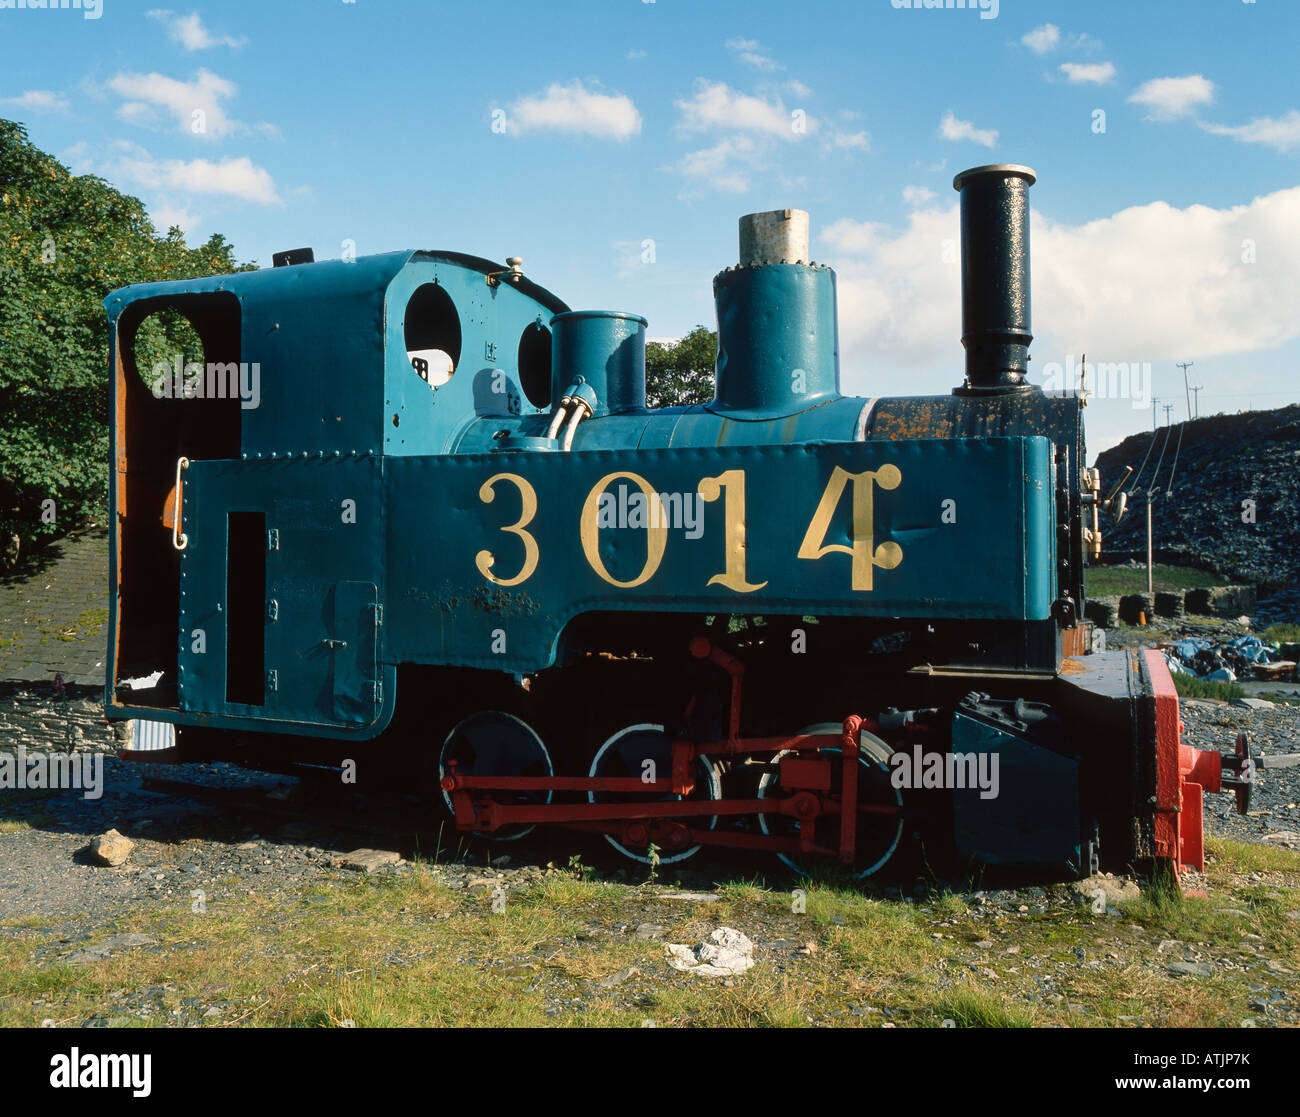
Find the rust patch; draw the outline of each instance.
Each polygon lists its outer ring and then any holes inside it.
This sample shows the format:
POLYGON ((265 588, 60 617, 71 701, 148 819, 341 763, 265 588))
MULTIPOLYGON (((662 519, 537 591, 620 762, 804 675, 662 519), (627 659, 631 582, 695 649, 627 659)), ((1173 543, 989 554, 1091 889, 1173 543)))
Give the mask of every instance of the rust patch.
POLYGON ((518 615, 531 616, 536 614, 540 608, 539 604, 526 593, 513 594, 500 587, 492 588, 480 587, 471 594, 473 606, 483 611, 504 615, 518 615))

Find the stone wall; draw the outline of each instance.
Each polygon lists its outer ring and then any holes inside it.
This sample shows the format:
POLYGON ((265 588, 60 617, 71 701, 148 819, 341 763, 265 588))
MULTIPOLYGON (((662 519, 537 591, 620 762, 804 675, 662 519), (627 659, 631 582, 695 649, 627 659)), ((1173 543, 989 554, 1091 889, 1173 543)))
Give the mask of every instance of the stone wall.
POLYGON ((1085 617, 1101 628, 1112 628, 1118 620, 1130 625, 1138 624, 1140 617, 1176 618, 1188 614, 1205 615, 1228 618, 1251 614, 1255 607, 1255 587, 1248 585, 1228 585, 1203 589, 1156 592, 1153 599, 1144 593, 1120 596, 1114 595, 1088 598, 1085 608, 1085 617))

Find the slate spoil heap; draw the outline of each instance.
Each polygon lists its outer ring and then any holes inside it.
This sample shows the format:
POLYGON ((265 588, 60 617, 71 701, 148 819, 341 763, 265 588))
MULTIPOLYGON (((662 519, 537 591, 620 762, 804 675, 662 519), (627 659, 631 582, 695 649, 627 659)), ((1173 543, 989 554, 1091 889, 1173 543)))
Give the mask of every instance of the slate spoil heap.
MULTIPOLYGON (((1103 524, 1103 562, 1112 563, 1146 552, 1145 491, 1154 482, 1158 487, 1153 506, 1153 545, 1159 561, 1208 568, 1234 581, 1252 583, 1264 588, 1290 588, 1300 584, 1300 404, 1279 409, 1208 417, 1158 430, 1153 451, 1136 486, 1130 481, 1129 511, 1119 525, 1103 524), (1177 467, 1172 480, 1172 496, 1167 496, 1176 449, 1177 467), (1153 470, 1165 450, 1158 477, 1153 470)), ((1100 455, 1097 460, 1106 492, 1117 482, 1127 464, 1139 469, 1152 443, 1152 432, 1141 432, 1100 455)))

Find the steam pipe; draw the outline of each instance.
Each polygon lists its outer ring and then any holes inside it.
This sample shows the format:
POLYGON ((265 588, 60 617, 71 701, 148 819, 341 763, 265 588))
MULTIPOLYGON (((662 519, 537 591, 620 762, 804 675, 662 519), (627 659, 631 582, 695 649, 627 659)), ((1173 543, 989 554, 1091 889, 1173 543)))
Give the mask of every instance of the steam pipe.
POLYGON ((1027 379, 1031 328, 1030 297, 1028 188, 1037 180, 1034 172, 1024 165, 1003 164, 976 167, 956 175, 953 184, 960 194, 962 250, 962 342, 965 349, 965 384, 955 394, 995 394, 1034 389, 1027 379))

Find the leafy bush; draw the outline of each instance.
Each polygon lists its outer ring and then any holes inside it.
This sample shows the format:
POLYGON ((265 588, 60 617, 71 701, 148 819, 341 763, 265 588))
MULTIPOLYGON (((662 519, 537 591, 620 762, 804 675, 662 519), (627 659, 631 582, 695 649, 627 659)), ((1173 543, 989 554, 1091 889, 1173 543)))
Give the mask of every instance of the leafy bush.
POLYGON ((685 337, 673 344, 649 342, 646 347, 646 395, 648 407, 655 408, 709 403, 714 397, 714 368, 717 350, 716 333, 699 324, 685 337))
MULTIPOLYGON (((0 119, 0 570, 16 564, 19 554, 79 525, 105 517, 108 476, 108 330, 102 300, 112 290, 135 283, 221 274, 243 269, 233 260, 232 247, 219 233, 198 249, 188 249, 177 227, 162 238, 155 233, 142 203, 92 175, 74 176, 62 164, 30 143, 21 124, 0 119)), ((167 352, 186 350, 179 318, 172 339, 165 324, 153 327, 160 336, 145 338, 167 352)))

